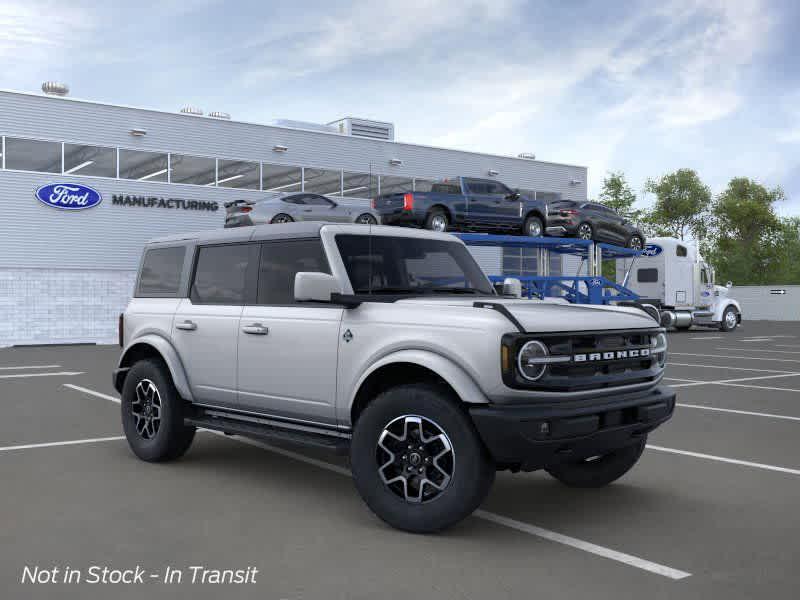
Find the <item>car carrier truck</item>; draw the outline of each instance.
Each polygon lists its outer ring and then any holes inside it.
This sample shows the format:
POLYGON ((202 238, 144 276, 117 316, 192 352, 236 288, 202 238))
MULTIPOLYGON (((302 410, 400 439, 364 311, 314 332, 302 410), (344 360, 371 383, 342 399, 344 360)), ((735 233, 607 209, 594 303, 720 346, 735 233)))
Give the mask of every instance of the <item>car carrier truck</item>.
POLYGON ((646 246, 631 268, 630 259, 617 259, 617 280, 641 297, 638 304, 643 305, 651 304, 660 311, 662 326, 685 330, 694 325, 717 327, 723 331, 732 331, 741 323, 742 313, 739 303, 728 295, 733 284, 729 281, 726 286, 715 285, 714 269, 704 261, 695 246, 674 238, 650 238, 646 246))

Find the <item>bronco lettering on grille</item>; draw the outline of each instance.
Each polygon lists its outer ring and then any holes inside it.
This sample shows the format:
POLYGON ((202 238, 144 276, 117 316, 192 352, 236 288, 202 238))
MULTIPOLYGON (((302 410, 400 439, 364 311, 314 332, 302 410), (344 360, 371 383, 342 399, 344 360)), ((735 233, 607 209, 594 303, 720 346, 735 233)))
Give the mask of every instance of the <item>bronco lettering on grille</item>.
POLYGON ((587 362, 613 360, 620 360, 632 358, 646 358, 650 356, 650 348, 635 349, 614 351, 574 354, 572 357, 573 362, 587 362))

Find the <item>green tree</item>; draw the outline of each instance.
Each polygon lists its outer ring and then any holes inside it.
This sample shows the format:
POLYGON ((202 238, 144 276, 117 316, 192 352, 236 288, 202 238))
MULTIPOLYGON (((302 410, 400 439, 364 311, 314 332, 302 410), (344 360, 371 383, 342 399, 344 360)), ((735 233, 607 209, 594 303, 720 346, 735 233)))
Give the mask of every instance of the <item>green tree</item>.
POLYGON ((642 211, 632 208, 637 198, 635 194, 626 180, 623 172, 619 171, 617 172, 608 172, 604 179, 602 191, 599 196, 599 202, 615 211, 619 214, 634 221, 639 220, 642 211))
POLYGON ((651 211, 647 213, 645 221, 650 234, 674 236, 683 240, 690 234, 697 239, 701 239, 706 235, 708 211, 712 198, 711 189, 702 182, 694 170, 685 168, 665 175, 657 180, 648 179, 645 185, 645 192, 655 194, 657 200, 651 211))
POLYGON ((794 263, 790 253, 797 251, 798 225, 796 220, 780 220, 774 210, 773 204, 785 198, 781 188, 769 189, 755 181, 744 177, 732 178, 726 188, 715 200, 711 212, 711 223, 713 234, 704 248, 709 260, 719 274, 720 281, 729 280, 742 284, 787 283, 793 276, 794 263))

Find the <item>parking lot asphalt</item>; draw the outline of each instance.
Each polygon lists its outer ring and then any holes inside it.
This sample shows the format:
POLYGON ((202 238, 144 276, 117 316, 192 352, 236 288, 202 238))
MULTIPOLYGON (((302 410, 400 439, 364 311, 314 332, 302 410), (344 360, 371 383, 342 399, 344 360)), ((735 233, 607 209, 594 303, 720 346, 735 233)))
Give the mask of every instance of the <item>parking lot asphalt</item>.
POLYGON ((800 577, 796 568, 800 545, 797 509, 800 499, 800 323, 748 322, 733 334, 699 329, 671 334, 666 384, 677 387, 679 405, 672 420, 653 434, 639 464, 619 481, 601 490, 575 490, 563 486, 544 473, 501 474, 480 512, 440 535, 412 535, 390 529, 368 511, 351 484, 345 459, 296 447, 276 447, 200 431, 188 455, 174 463, 154 465, 136 460, 121 437, 119 407, 109 378, 120 349, 109 346, 29 347, 0 349, 0 547, 0 598, 220 598, 300 599, 371 598, 726 598, 796 598, 800 577), (252 584, 191 583, 191 566, 215 569, 259 569, 252 584), (91 566, 146 570, 144 584, 87 584, 91 566), (60 569, 58 579, 70 568, 81 572, 83 583, 21 583, 26 568, 60 569), (182 582, 164 583, 167 573, 179 571, 182 582))

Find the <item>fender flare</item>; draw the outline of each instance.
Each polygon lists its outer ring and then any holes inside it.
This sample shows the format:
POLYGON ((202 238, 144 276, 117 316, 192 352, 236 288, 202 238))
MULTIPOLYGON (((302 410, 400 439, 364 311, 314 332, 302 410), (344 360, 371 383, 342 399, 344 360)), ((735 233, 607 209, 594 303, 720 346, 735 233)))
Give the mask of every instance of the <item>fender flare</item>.
POLYGON ((131 341, 122 352, 115 375, 115 388, 120 370, 125 370, 131 366, 126 364, 126 359, 133 348, 143 345, 150 346, 159 354, 166 364, 170 372, 174 384, 181 397, 189 402, 193 400, 185 370, 177 352, 169 341, 157 334, 146 334, 131 341))
POLYGON ((357 394, 368 377, 377 370, 385 366, 396 363, 411 363, 432 371, 444 380, 455 392, 463 402, 470 404, 488 404, 489 401, 481 389, 467 372, 451 360, 430 350, 413 349, 396 351, 382 357, 373 363, 361 374, 349 396, 347 411, 351 410, 357 394))
POLYGON ((716 309, 714 314, 713 321, 717 322, 721 322, 724 312, 729 306, 733 306, 741 317, 742 312, 739 302, 731 298, 727 298, 724 302, 720 303, 716 309))

